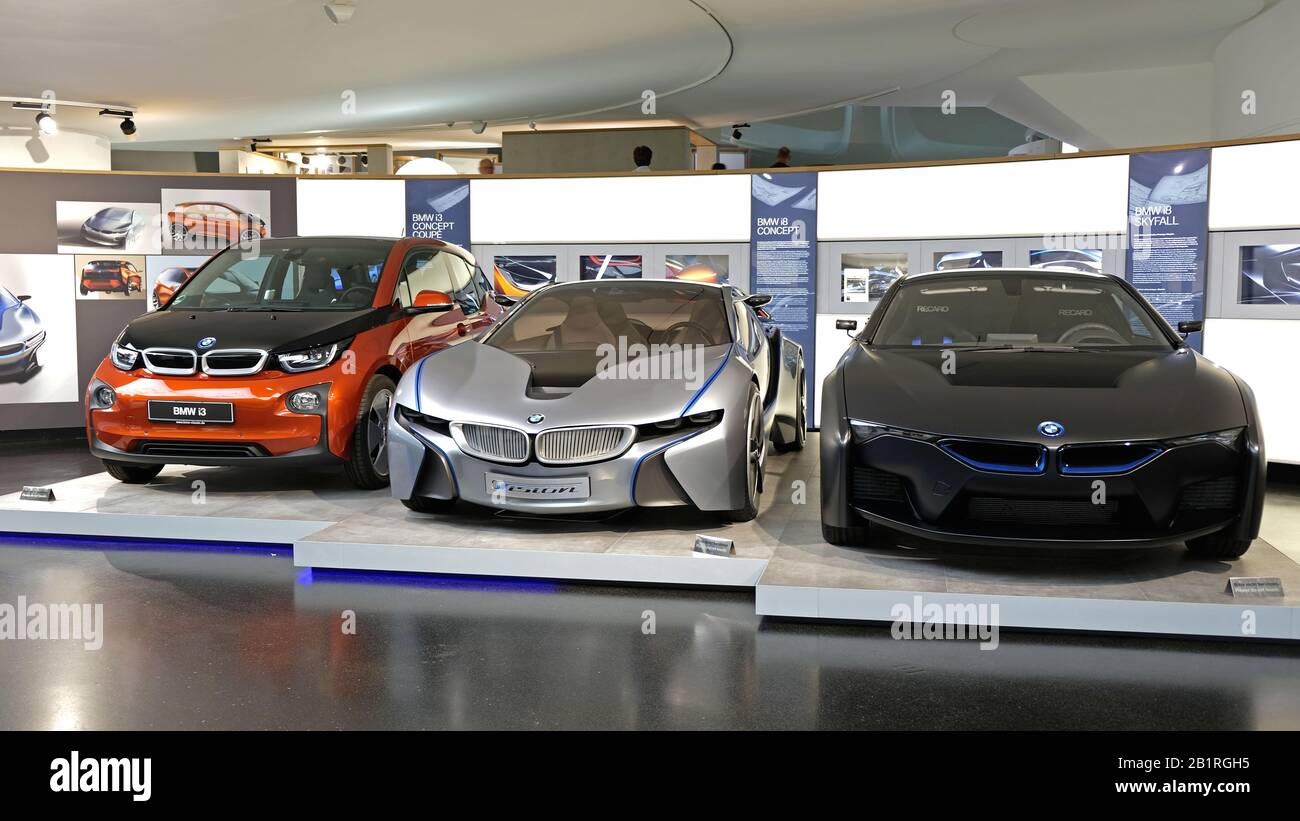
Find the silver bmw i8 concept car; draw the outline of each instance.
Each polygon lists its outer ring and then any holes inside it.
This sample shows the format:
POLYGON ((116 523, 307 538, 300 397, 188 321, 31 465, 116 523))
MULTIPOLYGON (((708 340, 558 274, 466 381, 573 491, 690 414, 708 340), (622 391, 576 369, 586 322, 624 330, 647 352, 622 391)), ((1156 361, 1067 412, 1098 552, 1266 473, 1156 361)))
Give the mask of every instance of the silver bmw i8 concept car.
POLYGON ((525 296, 506 320, 477 343, 460 344, 423 359, 401 379, 394 399, 388 444, 392 493, 413 511, 446 512, 458 500, 514 511, 565 514, 688 504, 740 522, 756 517, 769 440, 782 450, 803 448, 806 424, 804 358, 800 346, 783 336, 761 309, 769 297, 748 296, 733 287, 665 280, 569 282, 546 286, 525 296))

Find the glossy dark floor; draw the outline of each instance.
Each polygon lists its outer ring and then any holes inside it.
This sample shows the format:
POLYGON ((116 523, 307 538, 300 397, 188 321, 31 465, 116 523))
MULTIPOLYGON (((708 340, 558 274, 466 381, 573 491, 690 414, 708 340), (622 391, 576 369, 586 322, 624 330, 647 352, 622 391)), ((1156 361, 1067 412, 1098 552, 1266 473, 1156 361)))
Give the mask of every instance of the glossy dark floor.
MULTIPOLYGON (((1128 728, 1300 728, 1300 649, 1288 646, 1003 633, 996 651, 965 641, 895 641, 887 628, 765 622, 754 615, 750 594, 466 580, 298 573, 288 557, 261 550, 206 552, 8 538, 0 542, 0 604, 73 602, 103 603, 104 647, 92 651, 73 641, 0 640, 0 728, 1128 728), (344 631, 348 611, 355 614, 355 635, 344 631)), ((11 446, 0 459, 2 481, 21 483, 21 460, 40 458, 46 476, 52 463, 73 475, 86 466, 75 446, 11 446)))

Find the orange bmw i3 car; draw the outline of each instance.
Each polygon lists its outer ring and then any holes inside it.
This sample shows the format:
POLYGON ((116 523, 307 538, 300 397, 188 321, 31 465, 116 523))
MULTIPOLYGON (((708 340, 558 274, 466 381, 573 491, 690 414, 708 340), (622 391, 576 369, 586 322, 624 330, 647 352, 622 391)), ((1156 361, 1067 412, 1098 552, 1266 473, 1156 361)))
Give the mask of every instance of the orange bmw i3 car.
POLYGON ((262 240, 255 253, 229 247, 202 265, 160 309, 133 320, 122 332, 87 387, 86 399, 89 446, 113 477, 130 484, 151 481, 166 464, 252 467, 269 464, 341 463, 350 479, 361 488, 379 488, 388 483, 387 426, 395 384, 407 367, 428 354, 476 338, 505 314, 471 255, 462 248, 433 239, 312 237, 262 240))
POLYGON ((173 242, 178 245, 183 244, 189 236, 215 240, 221 243, 249 242, 267 237, 268 231, 265 220, 258 215, 227 203, 212 201, 179 202, 167 213, 168 232, 173 242))

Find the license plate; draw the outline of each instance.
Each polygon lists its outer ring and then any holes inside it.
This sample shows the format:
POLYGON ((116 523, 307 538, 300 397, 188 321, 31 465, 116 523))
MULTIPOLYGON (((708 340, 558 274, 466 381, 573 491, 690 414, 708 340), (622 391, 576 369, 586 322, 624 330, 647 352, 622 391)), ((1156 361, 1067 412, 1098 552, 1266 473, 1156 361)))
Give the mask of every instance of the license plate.
POLYGON ((207 424, 212 423, 229 424, 234 422, 233 403, 176 401, 164 400, 148 400, 148 418, 152 421, 174 422, 184 424, 207 424))
POLYGON ((584 500, 591 496, 588 476, 545 478, 511 476, 487 472, 486 477, 486 491, 495 498, 519 500, 548 501, 584 500))

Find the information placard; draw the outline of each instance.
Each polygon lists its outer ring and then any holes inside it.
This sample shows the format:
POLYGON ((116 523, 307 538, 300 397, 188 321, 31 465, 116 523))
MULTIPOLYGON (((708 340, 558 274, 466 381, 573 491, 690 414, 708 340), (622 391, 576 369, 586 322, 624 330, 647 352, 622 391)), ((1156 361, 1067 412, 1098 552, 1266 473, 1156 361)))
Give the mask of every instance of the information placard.
POLYGON ((468 249, 470 244, 470 183, 463 179, 406 179, 406 216, 405 235, 409 237, 421 237, 439 239, 468 249))

